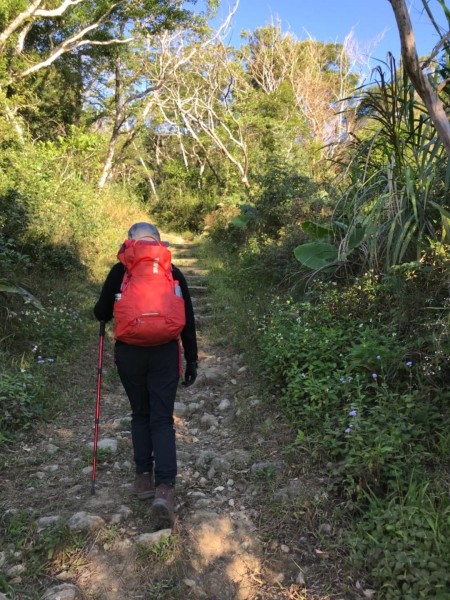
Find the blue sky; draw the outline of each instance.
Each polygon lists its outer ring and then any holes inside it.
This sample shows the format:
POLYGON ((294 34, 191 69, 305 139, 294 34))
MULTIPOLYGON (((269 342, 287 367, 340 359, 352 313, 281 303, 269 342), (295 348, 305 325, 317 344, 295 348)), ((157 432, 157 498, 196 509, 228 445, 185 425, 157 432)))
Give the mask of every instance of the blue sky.
MULTIPOLYGON (((352 30, 361 47, 371 49, 369 53, 373 58, 385 60, 387 52, 391 51, 397 59, 400 54, 400 43, 393 10, 388 0, 240 0, 238 9, 234 17, 229 42, 236 47, 241 44, 240 33, 243 29, 252 30, 278 19, 281 21, 282 30, 291 32, 299 39, 306 39, 308 35, 317 40, 327 42, 342 42, 347 34, 352 30), (375 43, 378 37, 383 38, 375 43)), ((424 10, 421 0, 409 0, 410 13, 415 31, 419 55, 430 52, 439 39, 424 10)), ((430 7, 438 23, 443 26, 445 33, 448 28, 442 9, 435 0, 430 0, 430 7)), ((219 12, 219 20, 229 12, 229 5, 233 5, 233 0, 223 0, 219 12)), ((378 63, 373 61, 372 66, 378 63)))

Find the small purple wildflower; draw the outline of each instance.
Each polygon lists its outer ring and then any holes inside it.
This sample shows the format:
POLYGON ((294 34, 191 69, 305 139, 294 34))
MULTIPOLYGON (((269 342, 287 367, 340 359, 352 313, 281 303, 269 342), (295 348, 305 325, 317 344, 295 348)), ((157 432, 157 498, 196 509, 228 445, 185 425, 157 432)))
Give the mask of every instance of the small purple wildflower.
POLYGON ((345 429, 345 433, 349 434, 350 432, 351 434, 352 429, 350 425, 349 427, 345 429))
POLYGON ((372 378, 375 380, 376 380, 378 376, 377 373, 373 372, 372 374, 372 378))
POLYGON ((408 367, 412 367, 413 363, 412 361, 408 361, 407 363, 406 361, 406 366, 408 367))
POLYGON ((354 417, 358 416, 356 415, 358 414, 356 409, 352 409, 348 414, 348 416, 354 417))
POLYGON ((377 355, 376 358, 377 360, 381 360, 381 356, 379 355, 377 355))

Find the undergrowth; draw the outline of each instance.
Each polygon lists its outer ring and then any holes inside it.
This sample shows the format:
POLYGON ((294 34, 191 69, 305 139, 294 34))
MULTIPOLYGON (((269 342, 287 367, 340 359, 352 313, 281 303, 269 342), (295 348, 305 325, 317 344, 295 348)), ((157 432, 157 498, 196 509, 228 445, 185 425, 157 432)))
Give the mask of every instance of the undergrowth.
POLYGON ((415 267, 399 269, 382 278, 369 272, 346 285, 330 280, 309 282, 302 293, 279 285, 271 274, 271 252, 256 250, 258 269, 252 269, 251 252, 228 254, 207 246, 204 257, 210 264, 209 284, 222 310, 217 312, 214 326, 219 333, 226 326, 227 336, 240 351, 245 351, 258 376, 260 388, 269 391, 298 433, 291 446, 300 455, 306 455, 329 474, 332 494, 339 499, 340 514, 350 525, 343 554, 350 556, 352 569, 365 571, 367 580, 376 588, 380 598, 448 598, 450 499, 448 491, 449 471, 448 456, 450 415, 446 382, 449 376, 447 281, 444 268, 422 269, 415 267))
MULTIPOLYGON (((45 527, 39 527, 33 515, 26 511, 12 511, 1 516, 0 523, 1 527, 0 540, 8 564, 15 566, 18 575, 24 573, 28 582, 37 594, 40 577, 44 575, 54 575, 69 564, 74 571, 80 564, 85 541, 82 535, 69 529, 67 525, 61 522, 56 522, 45 527), (15 548, 13 553, 9 548, 15 548)), ((13 592, 13 588, 6 577, 0 574, 0 592, 13 592)))

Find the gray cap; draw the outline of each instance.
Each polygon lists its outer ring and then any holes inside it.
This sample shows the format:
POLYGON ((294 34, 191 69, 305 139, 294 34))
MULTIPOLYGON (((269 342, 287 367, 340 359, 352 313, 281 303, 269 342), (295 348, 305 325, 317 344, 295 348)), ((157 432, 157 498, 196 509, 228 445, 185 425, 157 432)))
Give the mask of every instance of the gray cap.
POLYGON ((152 224, 145 222, 140 222, 132 225, 128 232, 128 239, 132 239, 136 240, 141 239, 146 237, 150 237, 154 238, 160 242, 160 235, 158 229, 152 224))

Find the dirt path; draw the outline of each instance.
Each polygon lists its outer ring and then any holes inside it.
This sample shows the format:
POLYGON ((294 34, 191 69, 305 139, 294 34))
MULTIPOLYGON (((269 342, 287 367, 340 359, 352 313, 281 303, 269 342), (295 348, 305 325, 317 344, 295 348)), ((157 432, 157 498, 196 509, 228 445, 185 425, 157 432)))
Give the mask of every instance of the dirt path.
POLYGON ((41 427, 33 439, 24 440, 11 456, 2 479, 2 507, 10 528, 27 514, 35 525, 23 548, 10 542, 0 553, 0 568, 11 587, 6 597, 12 599, 74 600, 197 599, 218 600, 319 599, 360 597, 343 591, 341 584, 330 587, 333 577, 339 578, 335 560, 330 566, 324 548, 334 537, 323 510, 323 480, 309 476, 307 487, 300 478, 302 466, 289 464, 285 449, 284 432, 292 433, 259 401, 252 384, 252 375, 242 357, 208 338, 209 303, 205 275, 190 246, 178 241, 172 248, 175 263, 185 272, 190 284, 199 327, 200 368, 197 382, 187 390, 180 386, 176 410, 176 424, 179 471, 177 485, 177 521, 173 531, 153 532, 148 518, 151 501, 139 501, 131 495, 133 472, 128 401, 120 385, 112 363, 112 340, 106 340, 101 407, 99 457, 95 495, 91 495, 90 473, 95 387, 93 361, 95 346, 80 367, 83 384, 77 379, 68 384, 76 387, 70 407, 52 423, 41 427), (44 539, 49 546, 48 559, 30 572, 29 550, 33 543, 37 549, 44 539), (296 529, 292 527, 293 505, 298 512, 296 529), (63 529, 63 542, 56 535, 63 529), (340 593, 326 592, 333 587, 340 593))

